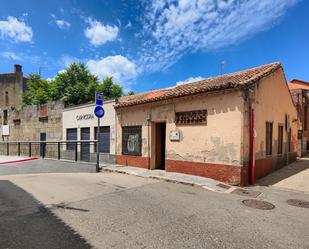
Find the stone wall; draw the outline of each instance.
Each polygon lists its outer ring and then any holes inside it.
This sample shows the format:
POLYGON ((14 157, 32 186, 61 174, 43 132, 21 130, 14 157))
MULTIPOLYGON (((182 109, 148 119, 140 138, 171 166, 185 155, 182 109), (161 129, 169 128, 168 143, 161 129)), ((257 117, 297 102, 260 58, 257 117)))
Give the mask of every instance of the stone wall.
POLYGON ((40 133, 46 133, 46 141, 57 141, 62 140, 62 114, 64 107, 64 103, 60 101, 56 101, 45 104, 40 105, 28 106, 24 108, 19 110, 15 109, 9 109, 8 116, 8 123, 10 131, 10 136, 2 136, 2 141, 40 141, 40 133))

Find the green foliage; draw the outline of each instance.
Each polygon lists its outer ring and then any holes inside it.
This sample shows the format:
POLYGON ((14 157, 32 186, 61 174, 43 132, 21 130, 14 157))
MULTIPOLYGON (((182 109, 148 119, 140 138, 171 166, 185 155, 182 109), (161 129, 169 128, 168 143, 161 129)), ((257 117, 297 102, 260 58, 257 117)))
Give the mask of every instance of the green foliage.
POLYGON ((22 94, 23 105, 30 105, 34 104, 34 105, 48 102, 49 100, 49 84, 46 80, 42 80, 39 74, 30 74, 28 80, 28 90, 22 94))
POLYGON ((131 92, 130 90, 127 94, 128 96, 136 94, 135 93, 135 92, 131 90, 131 92))
POLYGON ((119 97, 123 95, 123 91, 122 87, 114 82, 112 77, 107 77, 100 85, 98 78, 90 72, 84 64, 80 63, 73 63, 63 72, 58 73, 55 78, 55 79, 50 82, 41 79, 40 75, 36 74, 30 74, 28 82, 28 90, 22 95, 23 105, 28 105, 45 103, 49 101, 61 100, 65 101, 67 105, 72 106, 94 101, 95 92, 98 91, 103 93, 105 99, 119 97))
POLYGON ((112 77, 108 77, 104 79, 102 84, 99 85, 97 89, 98 91, 104 94, 104 98, 107 99, 109 99, 119 97, 123 95, 123 90, 121 86, 113 82, 113 78, 112 77))

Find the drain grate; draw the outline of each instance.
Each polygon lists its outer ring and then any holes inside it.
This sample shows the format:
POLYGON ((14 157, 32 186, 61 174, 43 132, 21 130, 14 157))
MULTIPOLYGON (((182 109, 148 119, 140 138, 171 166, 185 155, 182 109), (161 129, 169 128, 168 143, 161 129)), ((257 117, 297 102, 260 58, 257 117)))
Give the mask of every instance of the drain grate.
POLYGON ((245 199, 247 200, 243 200, 242 203, 247 206, 250 207, 257 209, 266 210, 270 210, 275 208, 275 205, 272 204, 268 202, 264 201, 257 200, 253 199, 245 199))
POLYGON ((225 189, 229 189, 232 187, 227 185, 220 183, 218 184, 217 185, 217 186, 222 188, 225 189))
POLYGON ((305 208, 309 208, 309 202, 307 201, 294 199, 290 199, 286 201, 288 204, 293 206, 305 208))
POLYGON ((262 192, 250 190, 249 191, 244 189, 238 188, 231 192, 233 194, 235 194, 243 196, 247 196, 255 198, 258 197, 261 193, 262 192))

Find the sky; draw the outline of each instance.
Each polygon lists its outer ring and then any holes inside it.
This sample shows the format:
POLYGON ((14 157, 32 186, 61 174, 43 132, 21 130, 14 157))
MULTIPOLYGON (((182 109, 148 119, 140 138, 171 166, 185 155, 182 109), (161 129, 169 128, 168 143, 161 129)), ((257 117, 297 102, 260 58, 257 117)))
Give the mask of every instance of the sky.
POLYGON ((22 64, 25 75, 39 72, 44 79, 51 79, 73 62, 82 62, 101 80, 110 75, 127 91, 132 90, 138 92, 167 87, 186 82, 237 71, 277 61, 281 61, 288 80, 296 78, 309 81, 309 0, 303 0, 103 0, 57 0, 49 1, 29 0, 25 1, 15 0, 0 0, 0 73, 13 71, 13 64, 22 64))

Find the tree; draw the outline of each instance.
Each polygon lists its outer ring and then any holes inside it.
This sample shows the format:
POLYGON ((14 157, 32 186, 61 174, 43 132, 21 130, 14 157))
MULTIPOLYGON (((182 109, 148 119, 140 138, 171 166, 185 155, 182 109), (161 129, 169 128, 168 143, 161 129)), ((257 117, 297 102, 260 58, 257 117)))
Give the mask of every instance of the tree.
POLYGON ((50 99, 50 87, 48 81, 41 79, 41 76, 38 74, 30 74, 27 83, 28 87, 27 91, 23 93, 22 98, 22 104, 25 105, 34 105, 38 104, 47 103, 50 99))
POLYGON ((114 83, 113 79, 112 77, 108 77, 103 80, 102 84, 98 85, 97 91, 98 89, 98 91, 103 93, 105 99, 110 99, 122 96, 123 94, 123 88, 118 84, 114 83))
POLYGON ((54 80, 51 84, 50 88, 50 94, 51 100, 64 100, 67 105, 76 105, 86 103, 91 101, 94 99, 94 95, 98 85, 98 79, 95 75, 91 74, 84 64, 80 63, 72 63, 64 72, 58 73, 54 80))
POLYGON ((133 95, 135 95, 135 92, 131 90, 127 93, 128 96, 133 95))
POLYGON ((45 103, 49 101, 62 100, 69 106, 81 104, 94 101, 95 92, 98 91, 103 93, 106 99, 119 97, 123 95, 123 91, 122 87, 114 82, 112 77, 108 77, 103 80, 102 84, 99 84, 99 79, 89 71, 83 63, 73 63, 64 71, 57 74, 54 80, 50 82, 41 79, 40 75, 36 74, 31 74, 28 83, 28 90, 22 95, 23 105, 28 105, 45 103))

